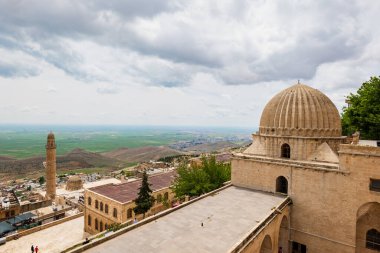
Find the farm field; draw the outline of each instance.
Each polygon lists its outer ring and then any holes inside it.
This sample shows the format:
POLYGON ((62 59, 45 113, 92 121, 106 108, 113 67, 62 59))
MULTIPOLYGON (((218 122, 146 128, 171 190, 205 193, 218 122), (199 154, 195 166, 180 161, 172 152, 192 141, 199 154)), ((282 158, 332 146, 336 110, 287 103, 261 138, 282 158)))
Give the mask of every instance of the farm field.
POLYGON ((28 158, 38 156, 44 156, 45 152, 46 136, 52 130, 55 134, 57 146, 57 155, 62 155, 66 154, 74 149, 80 148, 92 152, 106 152, 122 148, 136 148, 150 146, 159 146, 172 144, 181 141, 188 141, 201 136, 206 136, 212 138, 240 134, 249 136, 250 131, 246 129, 233 129, 191 128, 169 127, 149 127, 143 126, 139 127, 123 126, 114 126, 110 127, 98 126, 29 126, 25 125, 21 126, 0 126, 0 159, 6 157, 20 159, 28 158))

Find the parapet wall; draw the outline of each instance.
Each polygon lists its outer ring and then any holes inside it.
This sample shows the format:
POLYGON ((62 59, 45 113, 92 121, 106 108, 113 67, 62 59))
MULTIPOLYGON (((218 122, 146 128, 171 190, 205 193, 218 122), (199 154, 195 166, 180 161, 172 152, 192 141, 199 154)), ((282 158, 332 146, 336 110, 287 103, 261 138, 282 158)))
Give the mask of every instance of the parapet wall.
POLYGON ((376 170, 380 171, 380 147, 366 146, 355 145, 347 144, 341 144, 339 151, 339 164, 340 170, 347 171, 351 171, 351 172, 360 170, 361 171, 365 170, 366 171, 372 171, 376 170))

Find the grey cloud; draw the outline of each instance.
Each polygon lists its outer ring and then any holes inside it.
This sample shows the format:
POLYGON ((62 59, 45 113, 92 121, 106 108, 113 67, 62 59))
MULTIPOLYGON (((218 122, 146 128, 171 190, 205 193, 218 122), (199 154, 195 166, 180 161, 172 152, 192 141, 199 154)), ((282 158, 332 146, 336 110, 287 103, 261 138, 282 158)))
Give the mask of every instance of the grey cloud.
POLYGON ((34 68, 33 66, 29 66, 23 65, 22 66, 15 64, 9 64, 0 61, 0 76, 7 77, 5 78, 20 77, 26 77, 35 76, 39 74, 40 72, 38 68, 34 68))
MULTIPOLYGON (((226 84, 253 84, 265 81, 304 79, 312 79, 322 65, 359 57, 365 48, 373 39, 361 27, 362 14, 366 7, 358 6, 357 1, 309 1, 302 4, 292 4, 285 0, 275 4, 263 1, 254 1, 224 2, 144 0, 140 1, 68 1, 59 3, 52 1, 0 1, 0 46, 11 49, 16 48, 45 61, 64 71, 75 78, 86 81, 113 81, 111 76, 100 74, 88 69, 80 51, 73 50, 65 40, 88 41, 109 48, 114 48, 119 53, 126 55, 133 52, 147 58, 164 60, 171 64, 152 63, 139 59, 140 64, 131 63, 118 71, 141 81, 144 84, 171 87, 184 85, 199 71, 213 74, 215 78, 226 84), (143 22, 151 24, 156 30, 138 25, 143 22), (261 5, 268 5, 263 10, 271 12, 261 14, 259 9, 261 5), (275 46, 266 48, 266 43, 275 46), (293 42, 285 45, 285 40, 293 42), (32 44, 38 45, 35 49, 32 44)), ((3 67, 2 75, 15 76, 37 73, 30 70, 15 69, 3 67)), ((100 89, 99 93, 108 93, 100 89)))
POLYGON ((144 17, 150 17, 158 14, 164 12, 176 10, 177 6, 173 2, 164 0, 141 0, 137 1, 131 0, 122 1, 114 0, 105 1, 101 0, 97 0, 90 4, 89 4, 93 9, 98 10, 108 10, 113 11, 117 13, 122 17, 127 19, 137 17, 139 16, 144 17))

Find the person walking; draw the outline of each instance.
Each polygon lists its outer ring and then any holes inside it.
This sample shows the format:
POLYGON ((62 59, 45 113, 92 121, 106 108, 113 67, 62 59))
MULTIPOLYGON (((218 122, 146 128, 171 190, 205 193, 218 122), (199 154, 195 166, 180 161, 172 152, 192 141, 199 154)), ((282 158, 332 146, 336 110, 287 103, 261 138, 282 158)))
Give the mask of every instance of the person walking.
POLYGON ((31 252, 34 253, 34 248, 33 243, 31 247, 31 252))
POLYGON ((39 249, 37 245, 35 248, 35 253, 38 253, 39 249))

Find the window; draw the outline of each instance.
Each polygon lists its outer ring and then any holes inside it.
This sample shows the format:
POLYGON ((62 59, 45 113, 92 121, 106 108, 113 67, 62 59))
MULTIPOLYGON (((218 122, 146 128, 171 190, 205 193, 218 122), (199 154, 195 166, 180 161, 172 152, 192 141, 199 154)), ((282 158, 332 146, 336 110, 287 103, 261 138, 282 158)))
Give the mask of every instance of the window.
POLYGON ((91 226, 91 217, 92 216, 88 215, 88 226, 91 226))
POLYGON ((127 211, 127 219, 133 218, 132 217, 132 210, 130 207, 127 211))
POLYGON ((104 222, 100 221, 100 230, 98 231, 103 231, 103 223, 104 222))
POLYGON ((279 176, 276 180, 276 192, 278 192, 286 194, 288 193, 288 183, 287 179, 283 176, 279 176))
POLYGON ((100 202, 100 211, 103 211, 103 204, 104 203, 100 202))
POLYGON ((95 222, 95 229, 98 230, 98 221, 96 217, 95 222))
POLYGON ((91 206, 92 201, 91 197, 88 197, 88 205, 91 206))
POLYGON ((108 228, 108 224, 106 222, 105 226, 105 230, 109 229, 108 228))
POLYGON ((162 194, 158 194, 157 197, 157 202, 160 203, 162 202, 162 194))
POLYGON ((113 210, 113 217, 117 218, 117 210, 115 207, 113 210))
POLYGON ((380 179, 370 179, 370 189, 371 191, 375 191, 380 192, 380 179))
POLYGON ((380 232, 375 229, 370 229, 372 230, 368 230, 366 236, 366 248, 378 251, 380 251, 380 232))
POLYGON ((95 208, 98 209, 99 207, 99 205, 98 200, 95 200, 95 208))
POLYGON ((300 244, 302 243, 294 242, 293 240, 292 245, 292 252, 290 253, 305 253, 307 252, 307 248, 306 245, 300 244))
POLYGON ((290 158, 290 148, 289 144, 285 143, 281 146, 281 157, 284 158, 290 158))
POLYGON ((168 199, 168 192, 165 192, 164 197, 164 201, 167 201, 168 199))
POLYGON ((108 204, 105 204, 105 213, 108 214, 108 204))

